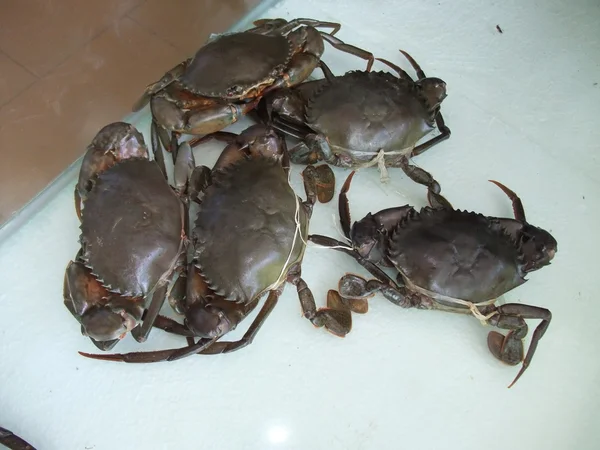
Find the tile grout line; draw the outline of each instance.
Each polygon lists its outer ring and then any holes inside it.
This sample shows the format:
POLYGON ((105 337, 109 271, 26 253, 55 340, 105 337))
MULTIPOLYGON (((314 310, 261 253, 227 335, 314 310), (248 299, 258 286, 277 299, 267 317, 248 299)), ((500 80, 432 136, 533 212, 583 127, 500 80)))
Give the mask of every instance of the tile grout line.
POLYGON ((153 29, 142 23, 133 17, 129 15, 131 13, 127 13, 126 15, 129 20, 133 21, 133 22, 151 35, 157 38, 161 41, 166 44, 170 47, 176 50, 181 50, 176 46, 163 38, 153 29))
MULTIPOLYGON (((25 70, 35 78, 35 80, 27 86, 19 91, 17 94, 4 103, 0 105, 0 108, 5 106, 11 102, 15 98, 30 88, 38 82, 54 73, 60 67, 72 57, 100 36, 105 32, 110 29, 114 21, 102 28, 96 33, 89 37, 89 39, 80 46, 75 49, 63 59, 55 64, 49 71, 42 76, 37 75, 29 69, 21 64, 0 47, 0 51, 10 60, 25 70)), ((129 14, 138 7, 143 5, 146 2, 144 1, 138 5, 133 6, 115 20, 119 21, 126 17, 129 18, 129 14)))
POLYGON ((10 95, 8 97, 4 102, 0 103, 0 108, 1 108, 10 103, 14 98, 18 96, 29 88, 34 84, 40 80, 40 77, 33 73, 26 67, 21 64, 8 54, 4 50, 0 49, 0 53, 4 56, 10 61, 25 71, 25 72, 33 77, 32 81, 19 89, 15 91, 10 95))
POLYGON ((0 48, 0 52, 5 56, 11 61, 20 67, 36 79, 36 80, 41 78, 41 77, 37 75, 28 68, 20 63, 4 50, 0 48))

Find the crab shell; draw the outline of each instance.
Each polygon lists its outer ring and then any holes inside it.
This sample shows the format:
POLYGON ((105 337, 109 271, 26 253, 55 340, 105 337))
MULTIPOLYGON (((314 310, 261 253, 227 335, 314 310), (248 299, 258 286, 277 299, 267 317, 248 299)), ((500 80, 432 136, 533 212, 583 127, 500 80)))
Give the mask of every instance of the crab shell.
POLYGON ((82 258, 93 274, 109 291, 125 296, 146 297, 161 279, 171 273, 183 247, 183 231, 184 211, 182 203, 167 183, 157 164, 146 159, 126 159, 103 172, 96 178, 85 202, 82 217, 80 238, 83 250, 82 258))
MULTIPOLYGON (((435 114, 412 82, 398 78, 386 72, 372 72, 354 71, 335 78, 330 82, 309 82, 299 87, 305 91, 300 93, 306 95, 306 90, 311 89, 310 83, 315 83, 313 92, 308 94, 305 110, 305 124, 316 132, 325 135, 334 153, 341 157, 344 164, 350 167, 372 160, 382 148, 386 152, 404 150, 404 154, 409 154, 416 143, 435 128, 435 114)), ((386 163, 395 162, 401 160, 402 154, 386 155, 386 163)))
POLYGON ((180 84, 188 91, 201 96, 234 99, 242 99, 252 95, 250 91, 271 85, 278 76, 282 74, 291 59, 293 51, 292 43, 283 35, 274 35, 270 36, 248 32, 223 35, 199 49, 179 80, 180 84), (239 67, 238 71, 231 71, 235 67, 239 67))
POLYGON ((289 184, 287 174, 279 162, 265 157, 256 157, 236 164, 215 173, 213 177, 213 184, 207 189, 198 214, 194 231, 196 264, 209 287, 217 294, 231 301, 248 303, 285 282, 289 268, 302 260, 307 239, 309 215, 289 184))
POLYGON ((495 299, 526 281, 521 266, 521 255, 518 247, 510 236, 488 218, 480 214, 465 211, 424 208, 419 212, 415 212, 400 223, 391 234, 388 246, 388 258, 408 283, 425 290, 433 293, 436 301, 447 306, 456 307, 454 303, 444 301, 443 296, 470 301, 475 303, 495 299))

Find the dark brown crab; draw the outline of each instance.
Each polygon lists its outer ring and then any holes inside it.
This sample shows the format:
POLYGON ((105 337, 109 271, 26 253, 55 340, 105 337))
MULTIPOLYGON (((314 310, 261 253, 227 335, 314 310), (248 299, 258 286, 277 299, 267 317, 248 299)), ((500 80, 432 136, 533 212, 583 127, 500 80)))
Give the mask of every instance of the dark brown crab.
MULTIPOLYGON (((68 264, 64 280, 64 305, 81 324, 82 331, 99 349, 106 350, 111 348, 130 331, 139 342, 145 340, 165 299, 170 279, 181 266, 185 266, 186 220, 186 209, 181 197, 169 185, 158 164, 148 159, 148 152, 142 135, 129 123, 117 122, 108 125, 99 131, 89 147, 83 161, 75 193, 77 212, 81 220, 81 249, 76 259, 68 264), (153 299, 143 320, 142 318, 149 295, 153 299)), ((187 179, 179 173, 187 168, 179 162, 175 170, 176 180, 187 179)), ((192 153, 188 144, 188 151, 180 151, 181 159, 192 153)), ((177 187, 182 193, 184 185, 177 187)))
POLYGON ((385 167, 407 167, 407 158, 420 154, 434 145, 450 137, 450 129, 446 126, 439 108, 446 95, 446 84, 442 79, 426 77, 422 69, 407 52, 400 50, 416 71, 418 78, 415 82, 404 70, 384 59, 376 58, 396 71, 398 76, 387 72, 353 71, 340 76, 334 76, 324 63, 319 64, 325 75, 324 79, 304 82, 295 87, 274 91, 264 96, 257 109, 257 114, 263 122, 270 123, 279 130, 302 141, 289 151, 292 162, 302 164, 314 163, 321 160, 336 166, 351 168, 356 168, 379 165, 383 181, 387 178, 385 167), (416 143, 437 127, 440 134, 418 145, 416 143))
POLYGON ((369 61, 369 68, 373 61, 373 54, 342 42, 333 35, 340 29, 340 24, 302 18, 289 21, 282 19, 264 19, 254 22, 255 27, 245 31, 222 35, 204 45, 193 57, 184 61, 169 71, 158 81, 148 86, 144 94, 134 107, 134 111, 139 110, 150 100, 153 119, 153 147, 157 146, 159 138, 165 148, 175 151, 178 134, 202 135, 218 131, 235 122, 254 108, 261 97, 268 90, 295 85, 305 80, 317 66, 324 51, 324 40, 339 50, 356 55, 369 61), (334 29, 330 34, 316 30, 323 27, 334 29), (172 139, 168 138, 168 131, 172 132, 172 139))
POLYGON ((347 274, 340 280, 339 289, 342 298, 365 299, 379 291, 390 301, 400 306, 472 314, 481 320, 499 328, 509 330, 506 336, 492 330, 488 336, 488 348, 496 358, 510 365, 517 365, 522 361, 523 365, 510 387, 518 380, 530 364, 538 344, 549 326, 552 315, 548 309, 523 304, 511 303, 498 306, 494 304, 497 298, 525 282, 527 274, 550 264, 557 250, 557 241, 546 231, 527 223, 521 201, 516 194, 498 182, 494 181, 511 199, 516 219, 488 217, 472 212, 455 210, 439 194, 430 199, 431 206, 417 211, 409 205, 384 210, 367 216, 350 227, 350 214, 346 195, 355 172, 351 173, 342 188, 339 199, 340 219, 344 233, 351 243, 352 249, 340 242, 324 236, 314 235, 308 238, 321 245, 334 247, 352 256, 378 279, 368 281, 356 275, 347 274), (534 332, 528 352, 524 359, 523 341, 529 329, 524 319, 542 319, 534 332), (379 267, 394 267, 398 272, 396 284, 379 267))
MULTIPOLYGON (((181 276, 172 291, 181 292, 174 301, 175 309, 185 315, 185 326, 165 318, 160 326, 165 330, 187 336, 189 346, 179 349, 111 355, 82 355, 98 359, 141 363, 146 362, 171 361, 193 354, 214 354, 235 351, 251 343, 263 323, 275 306, 286 281, 295 285, 305 317, 318 327, 324 327, 335 335, 344 336, 351 329, 351 315, 347 310, 334 307, 317 310, 312 293, 301 277, 301 266, 312 208, 316 198, 316 170, 309 165, 303 173, 307 201, 300 201, 288 182, 289 162, 285 142, 274 130, 255 124, 239 136, 223 132, 204 137, 221 139, 229 142, 212 170, 200 166, 191 177, 200 180, 199 185, 209 186, 203 190, 193 232, 194 248, 193 262, 189 267, 186 284, 181 276), (224 342, 218 340, 234 328, 256 308, 261 297, 268 292, 268 297, 258 315, 240 341, 224 342), (194 344, 193 336, 202 338, 194 344)), ((329 297, 330 305, 337 299, 329 297)))

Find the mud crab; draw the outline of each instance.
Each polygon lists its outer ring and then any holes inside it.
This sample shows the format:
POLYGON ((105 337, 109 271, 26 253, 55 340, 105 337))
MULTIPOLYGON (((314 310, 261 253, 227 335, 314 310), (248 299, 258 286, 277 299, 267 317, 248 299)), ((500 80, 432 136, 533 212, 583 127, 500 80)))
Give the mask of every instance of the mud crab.
MULTIPOLYGON (((81 249, 76 258, 68 264, 64 279, 64 305, 81 324, 82 331, 99 349, 108 350, 130 331, 139 342, 145 340, 166 297, 169 282, 177 271, 185 267, 186 221, 186 206, 181 196, 188 178, 181 175, 181 170, 188 170, 184 164, 178 162, 175 169, 176 180, 184 180, 172 189, 157 163, 148 159, 148 152, 142 135, 129 123, 117 122, 108 125, 99 131, 89 147, 83 161, 75 193, 76 209, 81 221, 81 249), (142 321, 149 295, 153 299, 142 321)), ((188 145, 188 151, 180 150, 182 159, 192 153, 188 145)))
POLYGON ((140 100, 134 105, 134 111, 139 110, 150 101, 153 118, 153 147, 160 141, 165 148, 175 151, 179 134, 203 135, 218 131, 235 122, 254 108, 264 93, 276 88, 293 86, 305 80, 317 66, 324 51, 324 40, 336 48, 367 60, 369 68, 374 59, 372 54, 345 43, 334 36, 340 28, 340 24, 300 18, 289 21, 282 19, 262 19, 254 22, 255 27, 245 31, 222 35, 204 45, 193 57, 182 62, 169 71, 158 81, 148 86, 140 100), (317 28, 333 28, 331 33, 320 32, 317 28))
POLYGON ((192 177, 198 179, 205 188, 200 195, 200 204, 192 234, 194 245, 193 260, 187 273, 187 282, 180 277, 172 290, 181 294, 172 302, 175 309, 185 315, 184 325, 163 317, 160 328, 188 337, 188 346, 180 349, 107 355, 81 354, 96 359, 139 363, 175 360, 193 354, 212 354, 232 352, 250 344, 277 302, 286 281, 295 284, 304 316, 317 327, 324 327, 335 335, 344 336, 351 329, 351 315, 345 308, 337 308, 336 296, 330 297, 330 307, 317 309, 312 293, 301 276, 301 264, 305 249, 309 222, 316 197, 316 170, 309 165, 303 173, 307 201, 300 201, 288 182, 289 162, 285 142, 274 130, 256 124, 239 135, 221 132, 204 138, 226 140, 228 144, 212 170, 201 166, 196 168, 192 177), (256 308, 261 297, 268 292, 268 297, 254 321, 240 341, 226 342, 218 340, 232 330, 256 308), (200 337, 195 343, 193 337, 200 337))
POLYGON ((351 247, 332 238, 317 235, 309 236, 310 240, 321 245, 333 247, 352 256, 376 278, 368 281, 357 275, 347 274, 340 280, 339 291, 342 298, 364 300, 378 291, 393 303, 405 308, 431 309, 459 313, 472 314, 483 322, 508 331, 507 336, 492 330, 488 336, 488 347, 496 358, 510 365, 523 364, 510 387, 520 378, 530 364, 540 340, 549 326, 552 316, 548 309, 517 303, 494 305, 497 298, 526 282, 526 275, 549 264, 557 250, 557 241, 550 233, 527 222, 521 200, 515 193, 497 181, 493 181, 511 199, 515 218, 487 217, 477 213, 455 210, 439 195, 429 199, 431 206, 418 211, 408 205, 383 210, 375 214, 370 213, 351 227, 347 195, 354 172, 347 179, 340 193, 339 200, 340 219, 344 233, 351 243, 351 247), (524 358, 523 340, 527 334, 528 329, 525 319, 542 319, 533 334, 529 350, 524 358), (391 267, 397 270, 397 283, 387 276, 380 267, 391 267))
POLYGON ((281 89, 266 94, 260 102, 256 114, 263 122, 271 124, 278 130, 301 140, 299 144, 289 150, 292 162, 302 164, 314 163, 321 160, 333 165, 348 168, 358 168, 378 165, 382 174, 382 181, 388 180, 386 167, 405 167, 407 158, 418 155, 435 145, 450 137, 451 130, 446 126, 439 107, 446 96, 446 83, 439 78, 427 77, 419 65, 407 52, 400 50, 416 71, 418 78, 415 82, 406 71, 383 58, 374 58, 392 68, 399 76, 386 72, 352 71, 340 76, 334 76, 324 62, 319 63, 326 78, 302 83, 294 87, 281 89), (434 130, 437 125, 440 134, 418 145, 418 141, 434 130))

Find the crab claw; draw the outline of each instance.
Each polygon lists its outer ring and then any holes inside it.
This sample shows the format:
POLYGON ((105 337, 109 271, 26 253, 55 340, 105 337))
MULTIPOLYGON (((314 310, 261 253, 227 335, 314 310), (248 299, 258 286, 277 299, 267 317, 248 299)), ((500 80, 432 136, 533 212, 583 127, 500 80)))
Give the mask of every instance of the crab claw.
POLYGON ((367 280, 357 275, 351 274, 345 274, 340 280, 338 286, 339 293, 343 298, 350 299, 362 299, 370 297, 374 295, 374 292, 370 288, 367 280))
POLYGON ((505 336, 499 332, 491 331, 488 335, 488 347, 493 356, 499 360, 509 365, 514 366, 520 364, 523 360, 524 354, 523 341, 514 337, 514 333, 510 332, 505 336))
POLYGON ((334 290, 329 290, 327 298, 327 304, 329 308, 336 309, 346 309, 359 314, 364 314, 368 312, 368 302, 366 298, 346 298, 341 296, 338 292, 334 290))
POLYGON ((125 159, 132 158, 148 158, 149 154, 142 134, 129 123, 121 122, 116 122, 105 126, 100 130, 88 146, 82 162, 75 193, 77 213, 80 217, 80 202, 85 200, 91 187, 91 183, 97 175, 125 159))

